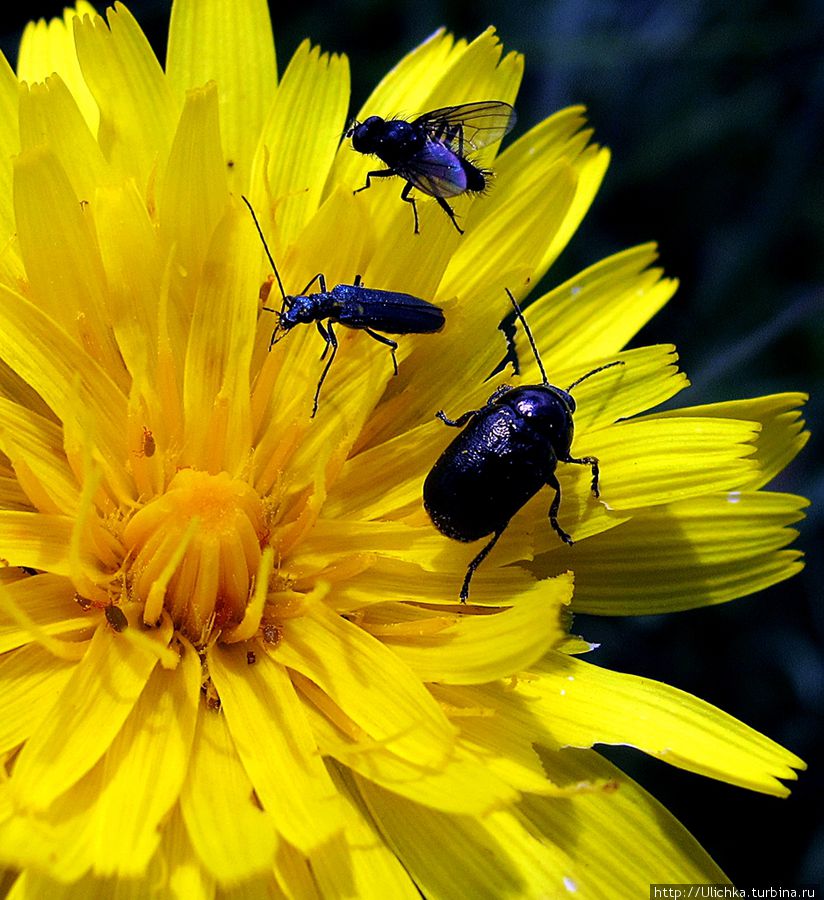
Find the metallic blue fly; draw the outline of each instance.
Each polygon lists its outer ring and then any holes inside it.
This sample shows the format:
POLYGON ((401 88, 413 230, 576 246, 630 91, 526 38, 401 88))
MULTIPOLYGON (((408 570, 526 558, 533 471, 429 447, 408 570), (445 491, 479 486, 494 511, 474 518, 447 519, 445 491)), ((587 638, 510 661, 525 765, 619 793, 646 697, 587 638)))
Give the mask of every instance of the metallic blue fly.
POLYGON ((475 165, 469 154, 499 140, 511 130, 516 120, 515 111, 511 105, 501 101, 483 101, 433 110, 411 121, 370 116, 362 123, 354 122, 346 132, 357 152, 376 155, 388 168, 367 172, 365 185, 354 193, 370 188, 372 178, 398 176, 406 181, 400 199, 412 204, 415 221, 415 234, 420 233, 416 201, 408 195, 413 188, 434 197, 460 234, 464 233, 456 221, 455 212, 444 199, 466 193, 482 193, 486 188, 492 172, 475 165))

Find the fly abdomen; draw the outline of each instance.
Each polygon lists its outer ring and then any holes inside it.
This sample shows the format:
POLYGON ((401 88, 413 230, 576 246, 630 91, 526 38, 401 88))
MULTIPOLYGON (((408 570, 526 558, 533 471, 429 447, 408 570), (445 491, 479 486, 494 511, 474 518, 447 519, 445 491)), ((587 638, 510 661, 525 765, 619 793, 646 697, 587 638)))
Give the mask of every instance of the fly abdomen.
POLYGON ((489 179, 492 175, 491 171, 482 169, 474 165, 471 161, 462 158, 460 160, 466 179, 466 192, 481 193, 485 191, 488 185, 489 179))

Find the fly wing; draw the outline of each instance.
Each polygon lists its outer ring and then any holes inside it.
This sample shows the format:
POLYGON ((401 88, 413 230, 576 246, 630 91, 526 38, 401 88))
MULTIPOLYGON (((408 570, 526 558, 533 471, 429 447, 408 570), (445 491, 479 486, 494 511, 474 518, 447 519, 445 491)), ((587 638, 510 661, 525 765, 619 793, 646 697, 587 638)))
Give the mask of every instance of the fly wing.
POLYGON ((443 143, 429 140, 424 148, 400 165, 394 167, 395 172, 423 193, 437 197, 450 197, 459 195, 467 190, 467 179, 466 172, 459 156, 443 143))
POLYGON ((414 120, 413 124, 423 127, 430 139, 434 141, 442 142, 455 152, 464 157, 469 150, 478 150, 504 137, 512 128, 516 121, 515 110, 511 105, 502 101, 483 101, 436 109, 426 113, 414 120))

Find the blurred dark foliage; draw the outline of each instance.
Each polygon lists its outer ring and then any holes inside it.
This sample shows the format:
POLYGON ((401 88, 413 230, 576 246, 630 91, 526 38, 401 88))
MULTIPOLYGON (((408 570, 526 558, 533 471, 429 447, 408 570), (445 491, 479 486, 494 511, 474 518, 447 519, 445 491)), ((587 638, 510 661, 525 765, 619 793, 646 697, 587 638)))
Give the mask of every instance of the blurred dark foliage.
MULTIPOLYGON (((694 388, 677 399, 680 406, 787 390, 808 390, 812 441, 773 488, 801 493, 813 500, 798 544, 807 552, 807 568, 799 577, 757 595, 717 608, 640 620, 577 618, 574 630, 602 644, 592 661, 666 681, 720 706, 800 754, 810 764, 787 801, 764 797, 676 770, 626 749, 607 751, 687 824, 737 884, 824 884, 824 778, 821 766, 824 743, 823 564, 824 430, 824 5, 818 0, 734 3, 612 0, 495 3, 490 0, 344 0, 336 3, 305 0, 301 4, 272 6, 280 70, 304 36, 351 58, 354 112, 398 58, 441 25, 468 38, 494 23, 506 47, 524 52, 527 63, 515 136, 566 104, 586 103, 599 141, 611 147, 614 161, 591 212, 547 280, 552 284, 608 254, 640 242, 658 240, 665 269, 682 280, 676 297, 634 343, 676 342, 694 388)), ((136 0, 129 5, 163 58, 169 2, 136 0)), ((21 26, 33 13, 59 15, 63 4, 39 3, 32 9, 6 12, 3 49, 13 62, 21 26)))

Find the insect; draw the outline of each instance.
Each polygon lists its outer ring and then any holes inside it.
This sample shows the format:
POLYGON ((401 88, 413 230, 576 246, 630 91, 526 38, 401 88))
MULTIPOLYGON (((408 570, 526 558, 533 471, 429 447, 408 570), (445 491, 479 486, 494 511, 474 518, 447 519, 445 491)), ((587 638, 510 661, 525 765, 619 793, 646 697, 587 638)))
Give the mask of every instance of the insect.
POLYGON ((125 630, 128 626, 128 620, 124 612, 120 607, 111 604, 106 606, 104 612, 106 620, 115 632, 119 633, 125 630))
POLYGON ((143 431, 141 451, 143 456, 148 458, 153 456, 156 450, 156 442, 152 431, 144 425, 142 429, 143 431))
POLYGON ((592 473, 591 489, 595 497, 599 497, 599 460, 593 456, 574 458, 570 454, 574 431, 573 420, 576 404, 570 392, 579 384, 597 373, 624 362, 618 361, 599 366, 576 380, 565 391, 549 383, 532 334, 513 295, 506 290, 526 333, 542 377, 541 385, 499 386, 482 408, 468 411, 452 421, 440 410, 436 416, 449 426, 464 429, 442 453, 425 480, 423 490, 424 505, 434 525, 447 537, 468 543, 491 534, 491 539, 469 564, 460 594, 461 603, 467 601, 472 576, 503 534, 513 516, 546 484, 556 491, 548 512, 550 524, 562 541, 571 545, 574 541, 561 527, 557 519, 562 493, 555 472, 558 462, 589 466, 592 473))
POLYGON ((500 139, 510 131, 517 120, 512 106, 502 101, 482 101, 437 109, 422 115, 410 122, 399 118, 384 119, 378 116, 371 116, 361 123, 355 121, 346 132, 357 152, 376 155, 388 168, 367 172, 365 185, 353 192, 357 193, 371 187, 371 178, 398 176, 406 181, 400 198, 412 205, 415 224, 413 233, 420 233, 416 200, 408 195, 413 188, 434 197, 460 234, 465 233, 458 225, 454 211, 445 199, 465 193, 481 193, 486 189, 491 172, 477 166, 467 155, 500 139))
POLYGON ((326 345, 321 357, 321 362, 329 355, 318 382, 313 401, 312 419, 316 415, 321 389, 338 350, 338 342, 332 323, 364 331, 376 341, 390 347, 395 376, 398 372, 396 356, 397 342, 379 333, 402 334, 422 334, 439 332, 445 323, 445 317, 440 307, 409 294, 368 288, 362 285, 360 275, 356 276, 352 284, 339 284, 328 291, 325 276, 320 273, 313 277, 298 295, 287 295, 255 214, 248 200, 243 198, 251 213, 282 296, 281 310, 262 307, 277 314, 278 320, 270 342, 270 349, 280 338, 280 332, 286 333, 298 325, 314 322, 326 345), (312 294, 306 294, 316 281, 321 290, 312 294))

